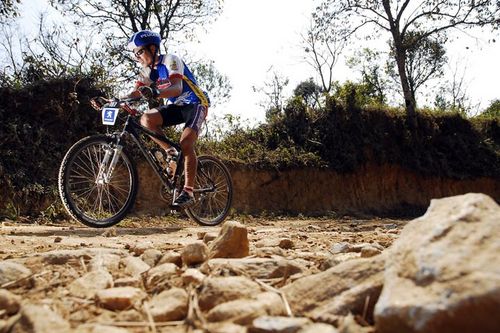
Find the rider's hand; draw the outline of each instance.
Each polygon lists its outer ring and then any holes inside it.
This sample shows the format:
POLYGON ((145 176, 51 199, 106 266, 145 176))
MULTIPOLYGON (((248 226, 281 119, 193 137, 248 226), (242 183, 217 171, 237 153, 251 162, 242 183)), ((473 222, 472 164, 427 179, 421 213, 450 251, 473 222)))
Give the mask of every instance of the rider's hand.
POLYGON ((136 90, 138 90, 142 97, 149 100, 150 99, 158 97, 159 93, 159 91, 148 86, 141 86, 136 90))
POLYGON ((99 111, 107 101, 102 97, 98 96, 96 97, 92 97, 94 98, 90 99, 90 103, 91 105, 94 109, 99 111))

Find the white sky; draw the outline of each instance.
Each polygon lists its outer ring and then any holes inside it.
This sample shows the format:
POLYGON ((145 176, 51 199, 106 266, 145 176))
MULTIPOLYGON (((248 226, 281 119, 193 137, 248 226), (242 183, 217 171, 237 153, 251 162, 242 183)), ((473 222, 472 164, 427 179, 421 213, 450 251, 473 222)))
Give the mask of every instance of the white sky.
MULTIPOLYGON (((275 71, 290 79, 288 94, 300 82, 316 75, 313 70, 305 63, 300 45, 300 35, 306 28, 309 23, 309 15, 314 7, 314 0, 225 0, 222 14, 209 29, 208 33, 200 35, 200 43, 194 46, 197 56, 205 56, 213 60, 219 71, 229 77, 233 87, 231 100, 226 104, 212 110, 219 115, 229 113, 237 115, 252 122, 264 120, 265 112, 258 104, 264 97, 252 91, 252 86, 262 87, 266 79, 270 79, 271 72, 275 71)), ((500 98, 500 90, 498 80, 500 73, 498 62, 500 58, 500 35, 496 37, 497 43, 489 44, 485 41, 478 42, 461 34, 459 39, 450 48, 448 54, 451 64, 459 60, 462 65, 467 65, 466 77, 468 84, 468 95, 484 109, 494 98, 500 98)), ((25 0, 22 4, 26 10, 22 21, 26 30, 31 23, 36 26, 38 16, 36 11, 47 7, 46 0, 25 0)), ((336 67, 336 79, 342 82, 348 79, 357 80, 357 73, 352 73, 341 60, 336 67)))

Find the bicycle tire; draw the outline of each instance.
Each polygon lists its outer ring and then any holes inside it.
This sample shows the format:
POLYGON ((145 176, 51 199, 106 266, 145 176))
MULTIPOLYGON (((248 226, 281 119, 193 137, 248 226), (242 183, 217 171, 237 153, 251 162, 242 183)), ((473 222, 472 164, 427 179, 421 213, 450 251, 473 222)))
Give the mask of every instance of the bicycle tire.
POLYGON ((101 135, 95 135, 81 139, 70 148, 63 159, 59 170, 58 181, 58 186, 60 197, 65 208, 71 217, 88 226, 98 228, 105 228, 116 224, 122 220, 130 210, 134 204, 138 188, 138 178, 137 169, 133 160, 125 150, 122 151, 111 178, 108 183, 98 183, 97 178, 97 172, 104 156, 104 149, 113 145, 114 140, 111 136, 101 135))
POLYGON ((198 224, 206 226, 214 226, 223 222, 229 213, 231 207, 233 195, 233 187, 232 178, 226 166, 219 160, 212 156, 200 156, 198 159, 198 166, 194 189, 195 199, 195 204, 185 209, 186 214, 198 224), (203 192, 202 189, 210 188, 213 184, 214 190, 203 192))

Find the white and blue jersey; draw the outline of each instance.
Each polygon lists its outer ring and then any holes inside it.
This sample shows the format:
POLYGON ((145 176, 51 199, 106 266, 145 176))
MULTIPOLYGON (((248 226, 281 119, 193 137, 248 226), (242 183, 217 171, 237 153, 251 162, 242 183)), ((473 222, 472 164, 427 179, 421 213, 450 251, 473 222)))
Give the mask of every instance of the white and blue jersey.
POLYGON ((183 88, 182 92, 179 96, 168 98, 168 103, 183 106, 181 105, 198 104, 207 107, 209 106, 209 99, 207 95, 198 85, 194 76, 185 63, 176 55, 169 54, 167 55, 160 55, 159 62, 151 72, 151 67, 143 67, 139 75, 137 86, 148 85, 148 86, 155 82, 158 89, 164 89, 171 85, 170 79, 175 78, 179 78, 183 80, 183 88))

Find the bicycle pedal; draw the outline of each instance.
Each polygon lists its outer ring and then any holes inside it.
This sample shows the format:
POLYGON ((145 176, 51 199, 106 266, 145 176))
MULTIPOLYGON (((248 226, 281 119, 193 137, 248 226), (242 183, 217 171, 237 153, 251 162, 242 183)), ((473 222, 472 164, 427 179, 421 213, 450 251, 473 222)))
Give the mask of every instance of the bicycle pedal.
POLYGON ((168 207, 170 207, 171 211, 178 212, 179 212, 184 208, 177 206, 179 205, 174 205, 172 204, 168 207))

